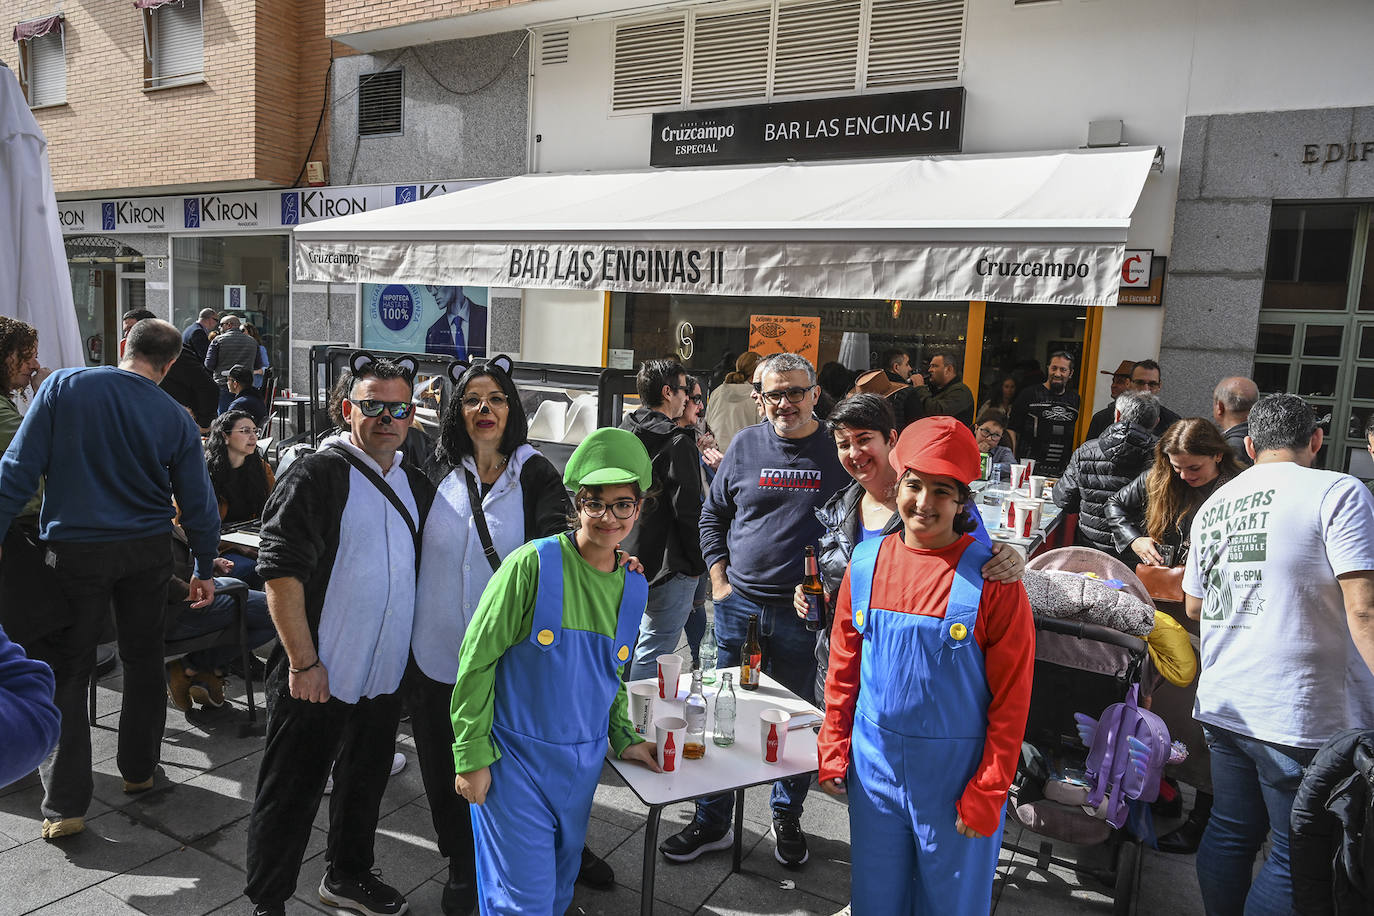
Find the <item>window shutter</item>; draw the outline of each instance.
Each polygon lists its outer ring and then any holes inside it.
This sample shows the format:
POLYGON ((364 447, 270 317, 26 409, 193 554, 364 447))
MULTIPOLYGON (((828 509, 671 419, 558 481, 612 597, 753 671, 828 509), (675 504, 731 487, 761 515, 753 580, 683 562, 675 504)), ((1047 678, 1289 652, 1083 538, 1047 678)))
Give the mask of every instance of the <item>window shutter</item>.
POLYGON ((614 74, 612 93, 612 111, 619 111, 643 108, 676 106, 682 103, 686 36, 685 16, 667 20, 620 26, 615 31, 614 74))
POLYGON ((177 3, 169 3, 152 11, 154 36, 153 45, 152 87, 172 86, 200 81, 203 77, 203 37, 201 15, 201 0, 182 0, 177 3))
POLYGON ((359 75, 358 94, 358 136, 368 136, 398 134, 402 132, 403 96, 403 69, 390 70, 359 75))
POLYGON ((873 0, 868 50, 866 88, 924 82, 958 80, 965 10, 965 0, 873 0))
POLYGON ((696 104, 726 99, 743 99, 767 96, 769 57, 772 26, 771 5, 760 8, 713 15, 697 14, 694 22, 690 89, 691 103, 696 104))
POLYGON ((35 107, 61 104, 66 102, 66 78, 65 59, 62 30, 59 28, 45 35, 28 40, 28 55, 26 71, 29 105, 35 107))
POLYGON ((862 3, 858 0, 808 0, 808 2, 780 4, 778 12, 776 62, 774 67, 773 94, 778 95, 856 89, 862 3))
POLYGON ((548 66, 567 63, 569 59, 569 30, 565 29, 543 33, 540 40, 540 66, 548 66))

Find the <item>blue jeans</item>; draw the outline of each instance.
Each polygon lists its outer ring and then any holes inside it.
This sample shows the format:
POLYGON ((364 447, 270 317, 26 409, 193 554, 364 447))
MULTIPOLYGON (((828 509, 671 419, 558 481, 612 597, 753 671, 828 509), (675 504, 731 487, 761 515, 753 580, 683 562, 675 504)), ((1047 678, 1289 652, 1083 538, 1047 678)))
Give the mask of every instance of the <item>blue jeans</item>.
MULTIPOLYGON (((197 609, 187 607, 180 612, 177 622, 166 636, 167 641, 177 641, 215 632, 231 625, 234 621, 235 601, 233 596, 219 593, 220 589, 236 584, 236 579, 217 577, 214 579, 217 592, 210 605, 197 609)), ((246 597, 245 624, 250 650, 265 644, 277 635, 269 614, 265 592, 249 590, 246 597)), ((212 670, 237 657, 240 653, 235 648, 227 646, 190 653, 185 657, 185 665, 196 671, 212 670)))
POLYGON ((1316 749, 1295 748, 1260 741, 1214 725, 1205 725, 1204 734, 1210 751, 1214 801, 1210 818, 1195 859, 1199 883, 1207 916, 1279 916, 1293 913, 1289 841, 1289 822, 1292 805, 1306 766, 1315 755, 1316 749), (1268 834, 1272 838, 1270 853, 1253 882, 1254 860, 1268 834))
POLYGON ((653 677, 657 672, 657 656, 675 652, 692 608, 692 597, 699 577, 674 574, 671 578, 649 590, 647 604, 641 623, 633 661, 629 676, 631 680, 653 677))
MULTIPOLYGON (((715 633, 718 646, 718 670, 725 670, 739 664, 751 614, 758 614, 764 671, 798 696, 809 696, 813 686, 815 667, 815 634, 807 630, 790 603, 762 604, 751 601, 733 590, 730 595, 714 604, 715 633)), ((775 781, 771 796, 771 806, 774 816, 783 815, 800 818, 811 779, 810 774, 775 781)), ((733 793, 727 793, 697 800, 696 820, 714 833, 728 828, 733 812, 733 793)))
POLYGON ((228 551, 222 555, 234 565, 229 573, 229 577, 246 583, 251 589, 260 591, 264 589, 264 579, 257 573, 256 566, 257 561, 255 557, 249 557, 233 551, 228 551))
POLYGON ((710 595, 710 574, 704 574, 697 578, 697 585, 692 601, 691 611, 684 626, 684 632, 694 665, 700 665, 700 648, 705 635, 707 620, 705 604, 710 595))

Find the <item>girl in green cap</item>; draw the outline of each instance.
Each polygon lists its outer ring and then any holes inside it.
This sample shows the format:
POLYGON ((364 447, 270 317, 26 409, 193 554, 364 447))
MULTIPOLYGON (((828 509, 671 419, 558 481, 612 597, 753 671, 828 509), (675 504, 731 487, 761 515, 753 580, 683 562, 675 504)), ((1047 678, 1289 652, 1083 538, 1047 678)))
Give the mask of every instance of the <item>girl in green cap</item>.
POLYGON ((630 659, 648 592, 643 575, 620 566, 617 547, 632 529, 651 478, 650 459, 641 441, 627 430, 597 429, 572 453, 563 480, 575 492, 576 528, 568 533, 526 543, 507 556, 487 586, 463 642, 452 705, 456 791, 471 803, 482 914, 563 913, 571 902, 594 793, 608 741, 617 755, 659 771, 652 746, 637 736, 628 718, 626 692, 618 672, 630 659))

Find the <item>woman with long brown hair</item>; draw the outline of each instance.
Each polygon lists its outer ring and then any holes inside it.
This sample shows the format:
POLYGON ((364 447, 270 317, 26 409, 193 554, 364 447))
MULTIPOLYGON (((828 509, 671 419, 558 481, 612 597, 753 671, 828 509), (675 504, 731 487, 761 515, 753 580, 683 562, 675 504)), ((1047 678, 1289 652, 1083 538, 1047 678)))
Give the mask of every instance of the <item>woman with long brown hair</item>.
MULTIPOLYGON (((1125 554, 1129 547, 1144 565, 1178 567, 1186 562, 1193 516, 1215 490, 1245 470, 1211 420, 1189 417, 1170 426, 1156 445, 1153 465, 1108 501, 1105 509, 1116 547, 1125 554)), ((1210 761, 1200 728, 1192 716, 1196 683, 1184 688, 1161 684, 1154 692, 1152 709, 1166 721, 1172 735, 1188 744, 1190 756, 1173 774, 1196 788, 1196 798, 1192 811, 1181 826, 1158 839, 1157 846, 1163 853, 1194 854, 1211 813, 1212 797, 1210 761)), ((1196 623, 1184 620, 1180 609, 1176 616, 1188 629, 1197 648, 1196 623)))
POLYGON ((1156 445, 1154 464, 1107 502, 1106 513, 1117 549, 1123 552, 1130 548, 1143 563, 1162 566, 1183 565, 1193 514, 1217 488, 1244 470, 1212 422, 1202 418, 1188 418, 1172 425, 1156 445))

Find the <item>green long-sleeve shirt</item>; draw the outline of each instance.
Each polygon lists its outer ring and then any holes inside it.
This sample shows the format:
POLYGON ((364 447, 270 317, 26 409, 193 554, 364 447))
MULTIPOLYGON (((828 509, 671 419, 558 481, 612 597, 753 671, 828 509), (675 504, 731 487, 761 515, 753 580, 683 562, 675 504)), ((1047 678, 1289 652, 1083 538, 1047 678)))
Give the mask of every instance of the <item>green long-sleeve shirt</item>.
MULTIPOLYGON (((526 543, 506 557, 487 585, 463 641, 451 708, 455 740, 453 749, 456 773, 468 773, 493 763, 502 756, 491 736, 494 711, 494 685, 497 665, 507 650, 530 637, 539 575, 539 559, 533 543, 526 543)), ((563 629, 595 632, 614 638, 625 575, 622 568, 608 574, 592 567, 582 558, 568 537, 561 537, 564 586, 563 629)), ((609 711, 608 740, 617 757, 629 746, 644 740, 636 734, 628 717, 626 688, 620 682, 609 711)), ((548 697, 541 701, 553 704, 575 701, 574 697, 548 697)))

